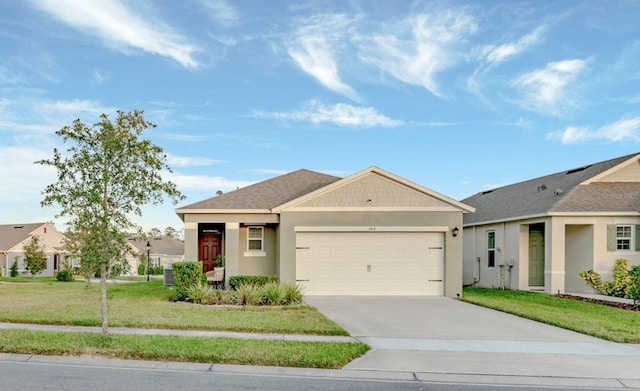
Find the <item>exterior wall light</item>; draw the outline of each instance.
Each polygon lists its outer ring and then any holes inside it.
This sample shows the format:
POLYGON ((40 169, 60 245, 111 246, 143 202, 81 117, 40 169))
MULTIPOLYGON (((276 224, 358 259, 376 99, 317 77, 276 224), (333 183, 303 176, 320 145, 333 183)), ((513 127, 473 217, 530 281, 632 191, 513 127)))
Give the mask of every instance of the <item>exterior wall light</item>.
POLYGON ((457 226, 453 228, 452 233, 453 237, 457 237, 459 233, 459 229, 457 226))

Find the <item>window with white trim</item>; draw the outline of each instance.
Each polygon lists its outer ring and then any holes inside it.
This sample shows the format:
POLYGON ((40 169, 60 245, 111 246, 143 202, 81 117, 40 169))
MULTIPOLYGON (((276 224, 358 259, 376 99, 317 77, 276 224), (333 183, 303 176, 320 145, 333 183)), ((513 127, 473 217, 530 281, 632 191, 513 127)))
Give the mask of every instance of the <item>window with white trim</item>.
POLYGON ((632 225, 616 225, 616 245, 617 250, 631 250, 632 230, 632 225))
POLYGON ((264 227, 260 226, 248 226, 247 229, 247 252, 257 252, 261 253, 264 252, 264 227))
POLYGON ((487 267, 490 268, 494 268, 495 266, 495 233, 494 231, 491 231, 487 232, 487 267))

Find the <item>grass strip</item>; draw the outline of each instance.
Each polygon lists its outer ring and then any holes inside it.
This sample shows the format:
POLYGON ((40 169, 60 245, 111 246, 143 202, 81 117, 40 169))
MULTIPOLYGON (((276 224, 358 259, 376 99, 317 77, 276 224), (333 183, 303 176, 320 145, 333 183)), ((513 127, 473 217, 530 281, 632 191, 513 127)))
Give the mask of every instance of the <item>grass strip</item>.
MULTIPOLYGON (((150 328, 268 333, 324 335, 348 335, 346 331, 312 307, 302 306, 278 308, 260 307, 228 308, 216 306, 195 305, 190 303, 176 303, 168 300, 172 290, 162 285, 162 281, 154 280, 148 282, 122 283, 108 284, 109 308, 109 326, 116 327, 150 328)), ((95 284, 90 288, 79 282, 66 283, 44 278, 27 278, 18 280, 3 278, 0 282, 0 300, 2 307, 0 314, 0 322, 88 326, 101 326, 99 285, 95 284)))
POLYGON ((615 342, 640 344, 640 312, 627 310, 534 292, 510 290, 501 290, 485 288, 465 288, 462 300, 471 303, 544 323, 615 342))
POLYGON ((368 352, 369 346, 359 343, 281 341, 223 338, 136 335, 113 335, 104 340, 100 334, 90 333, 73 333, 21 330, 1 330, 0 335, 0 353, 82 356, 96 356, 112 358, 183 362, 313 368, 337 369, 368 352))

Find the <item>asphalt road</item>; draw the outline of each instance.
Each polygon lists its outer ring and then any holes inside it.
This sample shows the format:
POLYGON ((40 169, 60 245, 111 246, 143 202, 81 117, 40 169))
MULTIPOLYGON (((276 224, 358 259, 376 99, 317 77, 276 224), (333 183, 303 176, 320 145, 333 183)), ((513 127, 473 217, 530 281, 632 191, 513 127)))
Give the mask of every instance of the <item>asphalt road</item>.
POLYGON ((481 391, 498 390, 502 391, 515 389, 524 391, 543 390, 572 390, 572 388, 549 388, 478 384, 428 383, 416 381, 396 381, 328 378, 279 375, 262 375, 237 373, 205 372, 109 367, 99 367, 62 364, 48 364, 21 362, 0 362, 0 391, 36 391, 51 390, 80 391, 90 390, 94 391, 111 390, 124 391, 128 390, 145 391, 206 390, 229 390, 233 391, 248 390, 274 391, 291 390, 330 390, 334 391, 359 390, 375 391, 426 390, 442 391, 461 390, 477 390, 481 391))

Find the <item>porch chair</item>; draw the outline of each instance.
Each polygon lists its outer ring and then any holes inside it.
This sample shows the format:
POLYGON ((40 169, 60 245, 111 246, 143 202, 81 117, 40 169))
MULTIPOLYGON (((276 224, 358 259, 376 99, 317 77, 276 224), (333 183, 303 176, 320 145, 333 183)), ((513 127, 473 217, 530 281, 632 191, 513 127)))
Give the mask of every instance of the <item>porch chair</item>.
POLYGON ((211 271, 207 272, 206 273, 207 283, 212 285, 216 288, 224 288, 225 284, 224 271, 224 267, 219 267, 211 271))

